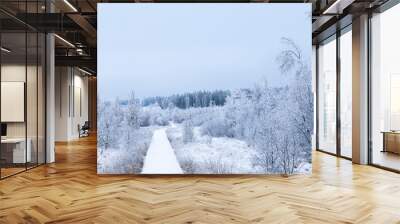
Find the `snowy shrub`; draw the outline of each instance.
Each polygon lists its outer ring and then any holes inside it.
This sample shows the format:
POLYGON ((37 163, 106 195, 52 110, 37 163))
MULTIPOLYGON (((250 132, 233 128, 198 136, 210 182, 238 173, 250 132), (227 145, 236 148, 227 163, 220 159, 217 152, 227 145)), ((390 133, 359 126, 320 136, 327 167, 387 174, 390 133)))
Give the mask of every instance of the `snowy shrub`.
POLYGON ((194 160, 189 157, 186 157, 178 159, 179 161, 180 166, 184 172, 184 173, 188 174, 192 174, 197 172, 198 168, 197 167, 197 162, 196 164, 194 160))
POLYGON ((231 125, 227 120, 222 117, 216 117, 206 122, 201 126, 203 135, 208 135, 214 137, 234 137, 233 131, 231 127, 231 125))
POLYGON ((177 123, 179 124, 183 122, 186 118, 184 115, 185 111, 181 109, 174 109, 171 114, 173 122, 177 123))
POLYGON ((141 124, 143 127, 152 125, 165 126, 169 124, 168 110, 163 110, 160 106, 156 105, 149 105, 151 106, 144 107, 142 112, 140 116, 140 120, 141 124))
POLYGON ((200 126, 205 122, 214 116, 213 110, 214 111, 216 110, 213 108, 218 108, 216 107, 208 107, 206 108, 192 108, 189 110, 189 114, 187 118, 188 119, 190 119, 194 127, 195 126, 200 126))
POLYGON ((298 155, 299 150, 296 146, 293 140, 294 139, 289 139, 292 137, 286 136, 282 139, 281 150, 281 161, 280 159, 282 169, 282 173, 286 175, 292 174, 295 170, 296 167, 301 163, 301 159, 299 153, 298 155))
POLYGON ((143 166, 144 158, 147 152, 151 139, 152 134, 150 132, 141 136, 145 138, 140 141, 138 141, 128 147, 114 148, 110 148, 107 150, 103 150, 98 156, 98 172, 101 173, 119 174, 130 173, 140 173, 143 166))
POLYGON ((234 138, 250 140, 251 134, 254 129, 255 120, 258 114, 256 114, 254 109, 256 106, 256 101, 254 101, 254 91, 246 89, 244 90, 239 90, 234 92, 232 96, 227 98, 227 104, 224 112, 226 113, 224 115, 227 122, 231 127, 231 131, 234 138))
POLYGON ((139 114, 140 126, 143 127, 147 127, 151 125, 150 120, 150 114, 147 112, 143 112, 139 114))
POLYGON ((201 143, 210 144, 212 143, 212 137, 208 135, 203 135, 200 137, 200 141, 201 143))
POLYGON ((268 143, 269 142, 261 142, 261 140, 258 140, 258 142, 256 146, 257 152, 254 156, 252 161, 253 165, 263 172, 266 173, 274 173, 279 172, 279 162, 275 160, 278 158, 278 150, 274 147, 272 146, 272 142, 268 143))
POLYGON ((220 158, 214 159, 216 158, 211 158, 207 160, 202 164, 205 171, 205 173, 218 174, 229 174, 233 173, 233 167, 234 169, 233 163, 229 163, 224 161, 220 158))
POLYGON ((114 103, 99 101, 99 109, 98 114, 99 120, 98 141, 98 173, 113 173, 117 174, 130 173, 140 173, 143 165, 144 158, 150 143, 152 137, 153 131, 151 128, 140 128, 139 116, 141 109, 133 94, 125 106, 122 102, 117 99, 114 103))
MULTIPOLYGON (((140 155, 139 151, 137 155, 129 155, 125 150, 121 149, 114 149, 106 152, 98 159, 98 172, 101 173, 123 174, 126 173, 140 173, 143 165, 144 155, 140 155)), ((140 150, 144 148, 140 147, 137 149, 140 150)))
POLYGON ((169 122, 167 118, 161 114, 161 115, 154 117, 153 121, 153 125, 165 126, 169 124, 169 122))
POLYGON ((178 148, 182 146, 183 144, 183 138, 182 131, 180 127, 176 127, 174 128, 168 128, 166 131, 167 137, 170 142, 171 146, 174 148, 178 148))

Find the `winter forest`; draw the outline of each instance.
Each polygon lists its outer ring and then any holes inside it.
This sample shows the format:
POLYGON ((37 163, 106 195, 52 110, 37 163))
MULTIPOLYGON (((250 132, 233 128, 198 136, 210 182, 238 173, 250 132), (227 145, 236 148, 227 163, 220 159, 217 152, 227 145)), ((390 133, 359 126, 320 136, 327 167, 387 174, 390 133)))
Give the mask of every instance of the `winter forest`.
POLYGON ((98 173, 103 174, 270 174, 282 174, 311 173, 311 137, 313 130, 313 100, 310 64, 309 58, 303 57, 302 51, 292 39, 282 38, 282 49, 273 62, 279 67, 279 74, 268 74, 267 70, 264 79, 254 81, 254 86, 235 89, 229 89, 203 90, 199 89, 163 96, 153 96, 139 99, 135 94, 135 89, 131 89, 129 98, 104 101, 99 96, 98 103, 98 173), (288 81, 284 86, 273 86, 268 83, 268 76, 280 76, 288 81))

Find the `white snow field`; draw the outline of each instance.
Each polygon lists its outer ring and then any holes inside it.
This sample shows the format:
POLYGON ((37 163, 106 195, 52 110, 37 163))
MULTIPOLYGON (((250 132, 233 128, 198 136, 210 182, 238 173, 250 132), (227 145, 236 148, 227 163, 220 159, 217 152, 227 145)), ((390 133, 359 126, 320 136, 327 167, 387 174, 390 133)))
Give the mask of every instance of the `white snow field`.
POLYGON ((194 141, 186 144, 182 142, 183 127, 179 124, 173 124, 169 126, 168 133, 169 136, 172 140, 178 160, 185 173, 208 174, 226 174, 257 173, 257 171, 252 164, 252 159, 256 152, 254 148, 250 147, 243 141, 237 139, 224 137, 212 137, 201 134, 200 127, 194 127, 194 141))
POLYGON ((160 128, 162 129, 155 130, 153 135, 152 140, 146 155, 142 171, 142 174, 183 174, 183 170, 181 168, 177 159, 174 151, 166 135, 165 128, 160 128))

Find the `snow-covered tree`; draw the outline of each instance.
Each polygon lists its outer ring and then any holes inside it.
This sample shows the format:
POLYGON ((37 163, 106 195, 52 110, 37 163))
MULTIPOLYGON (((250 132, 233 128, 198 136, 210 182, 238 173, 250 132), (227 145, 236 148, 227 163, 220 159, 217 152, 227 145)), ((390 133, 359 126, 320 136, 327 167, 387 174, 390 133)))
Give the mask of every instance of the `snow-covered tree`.
POLYGON ((293 80, 291 84, 289 102, 290 106, 291 121, 294 127, 293 127, 296 145, 302 152, 307 157, 311 159, 311 135, 313 131, 313 99, 311 81, 311 72, 309 62, 305 60, 299 47, 291 40, 287 38, 282 38, 282 41, 286 48, 281 53, 277 58, 282 73, 288 75, 292 72, 293 80))
POLYGON ((184 122, 183 129, 183 139, 184 143, 188 143, 193 141, 194 137, 193 128, 193 126, 190 120, 188 120, 184 122))
POLYGON ((128 101, 127 109, 126 114, 126 119, 128 127, 132 128, 133 129, 138 129, 140 126, 140 120, 139 115, 141 111, 141 107, 138 99, 135 98, 135 96, 134 92, 131 92, 130 97, 128 101))
POLYGON ((135 96, 134 92, 131 92, 130 97, 128 101, 127 110, 125 114, 125 118, 127 126, 126 128, 127 134, 127 141, 128 145, 130 145, 132 140, 134 140, 134 131, 140 128, 140 117, 141 107, 138 99, 135 98, 135 96))
POLYGON ((118 142, 118 131, 122 122, 121 118, 121 113, 116 105, 109 102, 104 102, 99 100, 98 105, 98 143, 99 147, 103 150, 108 150, 111 146, 115 146, 118 142))

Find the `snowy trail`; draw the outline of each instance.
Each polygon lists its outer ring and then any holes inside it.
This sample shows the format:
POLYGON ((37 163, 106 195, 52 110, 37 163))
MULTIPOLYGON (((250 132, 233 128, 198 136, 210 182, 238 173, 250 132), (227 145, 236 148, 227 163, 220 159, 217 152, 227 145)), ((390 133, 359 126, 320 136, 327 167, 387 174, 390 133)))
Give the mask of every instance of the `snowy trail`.
POLYGON ((176 157, 173 149, 167 137, 165 129, 158 129, 158 130, 154 131, 153 137, 144 161, 143 169, 142 170, 142 174, 183 174, 183 172, 176 157))

